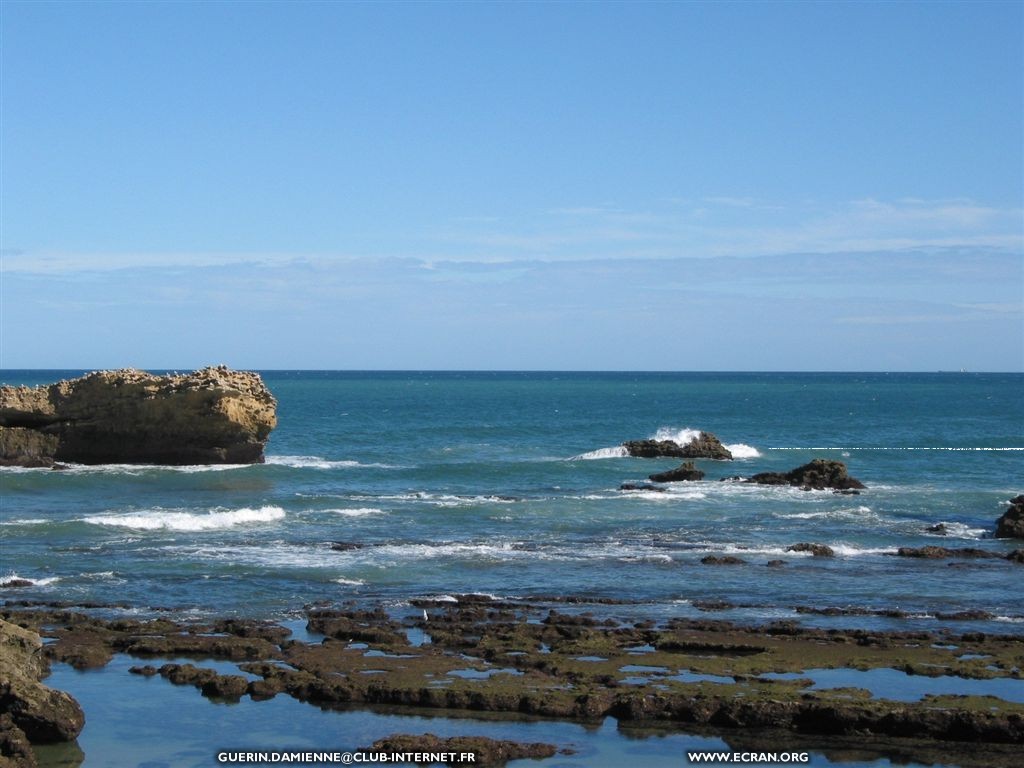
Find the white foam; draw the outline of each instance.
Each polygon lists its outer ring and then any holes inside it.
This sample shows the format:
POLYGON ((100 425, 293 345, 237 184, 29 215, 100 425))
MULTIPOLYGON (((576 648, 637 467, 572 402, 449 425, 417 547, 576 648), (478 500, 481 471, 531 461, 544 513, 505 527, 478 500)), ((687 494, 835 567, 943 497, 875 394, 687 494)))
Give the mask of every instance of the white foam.
POLYGON ((623 445, 602 448, 575 456, 571 457, 569 461, 586 460, 595 460, 626 457, 629 454, 623 445))
POLYGON ((860 506, 853 508, 847 508, 832 510, 826 510, 811 512, 804 512, 778 515, 779 518, 786 519, 807 519, 828 518, 837 519, 846 518, 861 519, 865 516, 876 517, 870 507, 864 506, 860 506))
POLYGON ((0 587, 5 587, 17 581, 26 581, 30 582, 32 586, 46 586, 60 581, 60 577, 50 577, 38 579, 27 578, 11 572, 8 576, 0 577, 0 587))
POLYGON ((330 460, 315 456, 281 455, 277 456, 268 456, 264 459, 266 464, 299 468, 327 469, 366 466, 355 460, 330 460))
POLYGON ((83 521, 91 524, 142 530, 202 531, 227 529, 241 524, 269 522, 285 518, 285 510, 275 506, 265 506, 258 509, 244 508, 233 510, 217 510, 205 513, 194 513, 175 511, 168 511, 158 508, 143 513, 123 515, 99 515, 85 517, 83 521))
MULTIPOLYGON (((684 446, 700 436, 701 430, 686 428, 679 429, 668 427, 660 427, 652 438, 658 440, 671 440, 679 445, 684 446)), ((755 447, 742 443, 723 444, 731 452, 734 459, 760 458, 761 454, 755 447)))
POLYGON ((995 621, 1011 623, 1024 623, 1024 617, 1017 617, 997 616, 993 619, 995 621))
POLYGON ((895 550, 891 547, 887 548, 869 547, 859 547, 838 543, 829 545, 837 556, 853 557, 867 555, 895 554, 895 550))
POLYGON ((346 586, 361 586, 365 585, 365 581, 358 579, 348 579, 339 577, 333 580, 335 583, 346 586))
POLYGON ((679 429, 670 427, 660 427, 651 438, 660 441, 669 440, 681 446, 684 446, 700 436, 701 430, 686 428, 679 429))
POLYGON ((759 458, 762 454, 755 447, 741 443, 727 444, 725 446, 732 454, 734 459, 759 458))
POLYGON ((988 531, 984 528, 974 528, 962 523, 952 522, 943 522, 946 530, 945 538, 952 537, 970 539, 979 539, 984 538, 988 531))
POLYGON ((0 522, 0 526, 38 525, 50 523, 51 521, 44 519, 38 519, 34 518, 32 519, 18 519, 0 522))
POLYGON ((376 508, 356 508, 352 509, 330 509, 325 511, 345 516, 353 517, 357 517, 382 514, 387 514, 384 510, 376 508))

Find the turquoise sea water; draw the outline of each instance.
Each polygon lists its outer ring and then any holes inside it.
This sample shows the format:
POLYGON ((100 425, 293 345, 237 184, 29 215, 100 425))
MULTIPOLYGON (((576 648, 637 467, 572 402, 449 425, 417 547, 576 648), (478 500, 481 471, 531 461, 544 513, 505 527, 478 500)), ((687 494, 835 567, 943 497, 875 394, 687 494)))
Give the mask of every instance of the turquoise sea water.
MULTIPOLYGON (((476 592, 502 597, 578 594, 634 600, 636 605, 614 607, 617 615, 705 616, 755 622, 786 618, 813 624, 1024 633, 1021 568, 1004 560, 919 560, 893 556, 899 546, 977 547, 1003 555, 1021 544, 990 538, 1008 499, 1024 491, 1024 376, 1017 374, 790 374, 269 372, 263 377, 279 402, 279 426, 270 438, 265 465, 234 467, 75 466, 63 471, 10 469, 0 470, 0 597, 116 604, 135 615, 166 607, 183 616, 241 615, 282 620, 297 617, 313 601, 379 601, 402 611, 410 597, 476 592), (734 462, 697 461, 705 481, 673 484, 666 493, 620 491, 618 487, 679 463, 623 457, 617 447, 625 439, 685 435, 685 430, 711 430, 737 453, 734 462), (869 487, 858 496, 749 485, 720 479, 794 467, 818 457, 842 460, 869 487), (813 615, 796 610, 799 606, 907 610, 909 618, 813 615), (829 544, 834 559, 787 552, 787 546, 803 541, 829 544), (727 568, 700 564, 708 554, 733 554, 748 563, 727 568), (700 601, 728 601, 735 608, 702 614, 700 601), (945 537, 925 531, 939 521, 948 527, 945 537), (33 581, 32 587, 3 586, 14 577, 33 581), (360 545, 342 552, 330 548, 337 540, 360 545), (949 614, 980 611, 971 619, 950 619, 949 614), (775 558, 788 561, 783 568, 764 567, 775 558)), ((45 383, 80 372, 4 371, 4 384, 45 383)))

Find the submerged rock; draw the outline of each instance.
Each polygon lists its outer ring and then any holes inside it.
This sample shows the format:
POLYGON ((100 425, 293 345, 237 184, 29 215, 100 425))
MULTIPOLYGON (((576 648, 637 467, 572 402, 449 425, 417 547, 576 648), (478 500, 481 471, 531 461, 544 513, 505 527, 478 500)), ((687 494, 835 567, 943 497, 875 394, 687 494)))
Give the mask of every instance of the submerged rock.
POLYGON ((30 743, 47 743, 74 740, 83 728, 85 719, 81 707, 68 693, 51 689, 40 682, 48 670, 42 651, 42 642, 36 633, 0 619, 0 711, 10 717, 12 737, 17 741, 17 732, 21 732, 30 743))
POLYGON ((913 547, 899 547, 896 555, 903 557, 930 559, 959 558, 975 559, 982 558, 998 558, 1002 555, 989 551, 976 548, 951 548, 930 545, 917 548, 913 547))
POLYGON ((703 471, 696 469, 692 461, 686 461, 677 468, 664 472, 650 475, 649 479, 655 482, 666 482, 695 481, 703 479, 705 474, 703 471))
POLYGON ((1024 538, 1024 493, 1010 500, 1010 507, 997 521, 997 526, 995 536, 999 538, 1024 538))
POLYGON ((52 466, 55 460, 90 464, 113 463, 200 464, 263 462, 264 445, 276 423, 276 402, 257 373, 233 371, 223 366, 206 368, 190 374, 159 376, 132 369, 91 373, 83 377, 38 387, 0 387, 0 465, 52 466))
POLYGON ((744 564, 747 562, 740 558, 730 555, 721 556, 709 555, 702 558, 700 562, 706 565, 735 565, 744 564))
POLYGON ((808 490, 812 489, 821 490, 828 488, 841 489, 862 489, 866 487, 858 480, 848 475, 846 466, 843 462, 821 459, 815 459, 786 473, 770 472, 756 474, 744 482, 768 485, 787 485, 798 486, 808 490))
POLYGON ((622 444, 628 455, 636 457, 649 458, 665 457, 691 459, 698 458, 706 458, 724 460, 732 460, 732 454, 719 440, 714 434, 706 432, 701 433, 683 446, 671 440, 652 440, 652 439, 628 441, 622 444))

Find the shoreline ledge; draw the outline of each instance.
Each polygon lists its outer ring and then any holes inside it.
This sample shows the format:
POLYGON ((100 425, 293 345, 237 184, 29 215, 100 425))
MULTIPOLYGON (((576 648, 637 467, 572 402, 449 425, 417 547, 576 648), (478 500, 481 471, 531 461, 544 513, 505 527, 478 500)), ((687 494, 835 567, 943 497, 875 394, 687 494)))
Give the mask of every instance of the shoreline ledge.
POLYGON ((60 468, 59 461, 86 464, 151 464, 174 465, 263 463, 266 442, 276 423, 276 401, 257 373, 231 370, 224 365, 204 368, 189 374, 157 375, 133 369, 93 372, 79 378, 33 387, 0 386, 0 466, 60 468))
POLYGON ((992 694, 1019 681, 1024 636, 971 633, 821 629, 783 621, 751 627, 721 620, 616 618, 612 605, 600 613, 570 612, 529 601, 507 601, 466 594, 452 603, 416 599, 405 613, 353 606, 306 606, 308 636, 298 640, 289 629, 272 622, 234 618, 202 621, 110 619, 66 609, 4 607, 0 614, 48 638, 45 655, 80 670, 103 667, 118 653, 141 660, 129 673, 197 689, 197 695, 229 701, 247 697, 254 702, 285 695, 321 708, 386 707, 464 717, 486 712, 587 723, 614 716, 622 727, 654 727, 686 732, 709 727, 722 734, 768 729, 805 737, 891 741, 908 754, 922 747, 962 758, 984 751, 987 765, 1015 765, 1024 736, 1024 704, 992 694), (895 700, 856 685, 875 678, 864 673, 943 679, 949 692, 922 694, 919 700, 895 700), (851 679, 838 688, 812 688, 813 676, 830 669, 851 679), (203 666, 203 658, 235 663, 237 675, 203 666), (421 641, 414 644, 409 631, 417 629, 421 641))

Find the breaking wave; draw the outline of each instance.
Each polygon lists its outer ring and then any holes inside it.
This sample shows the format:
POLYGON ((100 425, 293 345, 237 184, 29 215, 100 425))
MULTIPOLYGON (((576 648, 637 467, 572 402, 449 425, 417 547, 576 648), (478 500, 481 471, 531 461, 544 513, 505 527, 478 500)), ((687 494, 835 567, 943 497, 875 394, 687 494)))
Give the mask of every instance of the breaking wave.
POLYGON ((143 513, 122 515, 99 515, 84 517, 83 521, 90 524, 139 530, 202 531, 221 530, 248 523, 263 523, 279 520, 285 517, 284 509, 274 506, 265 506, 257 509, 247 508, 196 513, 170 511, 155 509, 143 513))

